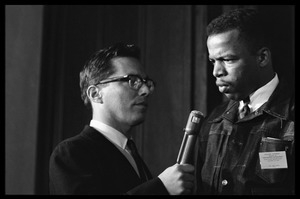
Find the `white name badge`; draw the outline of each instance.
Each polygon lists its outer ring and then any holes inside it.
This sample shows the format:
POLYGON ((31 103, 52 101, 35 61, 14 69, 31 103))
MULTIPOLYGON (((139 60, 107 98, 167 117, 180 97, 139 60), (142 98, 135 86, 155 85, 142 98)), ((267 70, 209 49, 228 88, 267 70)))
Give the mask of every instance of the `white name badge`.
POLYGON ((284 151, 276 151, 274 152, 260 152, 259 154, 261 169, 277 169, 288 168, 286 156, 286 152, 284 151))

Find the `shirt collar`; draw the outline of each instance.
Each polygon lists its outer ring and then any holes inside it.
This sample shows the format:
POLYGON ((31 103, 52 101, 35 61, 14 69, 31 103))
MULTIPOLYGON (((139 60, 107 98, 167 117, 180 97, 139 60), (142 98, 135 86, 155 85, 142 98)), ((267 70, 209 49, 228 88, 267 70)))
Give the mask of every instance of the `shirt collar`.
MULTIPOLYGON (((249 105, 251 112, 256 110, 267 101, 275 89, 279 82, 279 80, 276 72, 274 78, 265 85, 260 88, 250 95, 250 101, 249 105)), ((239 108, 240 108, 244 105, 243 101, 240 101, 240 103, 239 108)))
POLYGON ((90 122, 90 126, 94 128, 102 134, 109 140, 114 144, 122 148, 123 149, 125 149, 127 142, 128 138, 123 134, 114 128, 106 124, 99 121, 95 120, 92 119, 90 122))

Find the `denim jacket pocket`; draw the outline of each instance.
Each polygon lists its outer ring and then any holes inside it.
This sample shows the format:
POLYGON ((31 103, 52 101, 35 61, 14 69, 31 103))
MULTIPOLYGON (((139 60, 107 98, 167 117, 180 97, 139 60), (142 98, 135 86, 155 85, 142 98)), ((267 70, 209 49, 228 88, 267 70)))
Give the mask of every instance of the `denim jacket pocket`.
MULTIPOLYGON (((259 152, 269 152, 284 151, 286 156, 287 162, 289 157, 288 158, 289 151, 291 147, 292 141, 278 139, 276 138, 266 137, 262 137, 262 139, 260 143, 259 152)), ((269 184, 273 183, 277 183, 283 181, 286 177, 288 173, 288 168, 261 169, 261 166, 259 156, 257 161, 256 168, 256 175, 262 179, 269 184)))

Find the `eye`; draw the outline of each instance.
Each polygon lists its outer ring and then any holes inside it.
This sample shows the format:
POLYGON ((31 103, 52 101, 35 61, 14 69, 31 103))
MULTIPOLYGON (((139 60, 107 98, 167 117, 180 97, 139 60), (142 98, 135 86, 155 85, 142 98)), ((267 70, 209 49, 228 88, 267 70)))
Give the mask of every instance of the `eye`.
POLYGON ((135 88, 139 88, 141 83, 141 79, 139 77, 135 76, 130 76, 130 82, 131 86, 135 88))
POLYGON ((226 64, 230 64, 234 63, 237 59, 229 58, 231 59, 223 59, 222 61, 226 63, 226 64))
POLYGON ((231 63, 232 60, 230 59, 225 59, 222 61, 229 63, 231 63))

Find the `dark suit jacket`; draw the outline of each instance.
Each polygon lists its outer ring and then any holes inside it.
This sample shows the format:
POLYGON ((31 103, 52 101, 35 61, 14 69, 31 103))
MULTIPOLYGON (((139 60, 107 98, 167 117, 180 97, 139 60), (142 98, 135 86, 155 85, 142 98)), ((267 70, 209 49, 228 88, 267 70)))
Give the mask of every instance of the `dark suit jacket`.
POLYGON ((136 172, 127 159, 115 146, 100 133, 93 128, 86 125, 81 133, 60 143, 51 154, 49 168, 49 181, 50 194, 97 194, 106 195, 110 194, 119 195, 117 194, 144 195, 153 194, 158 195, 169 194, 160 179, 156 177, 144 183, 142 183, 136 172))

